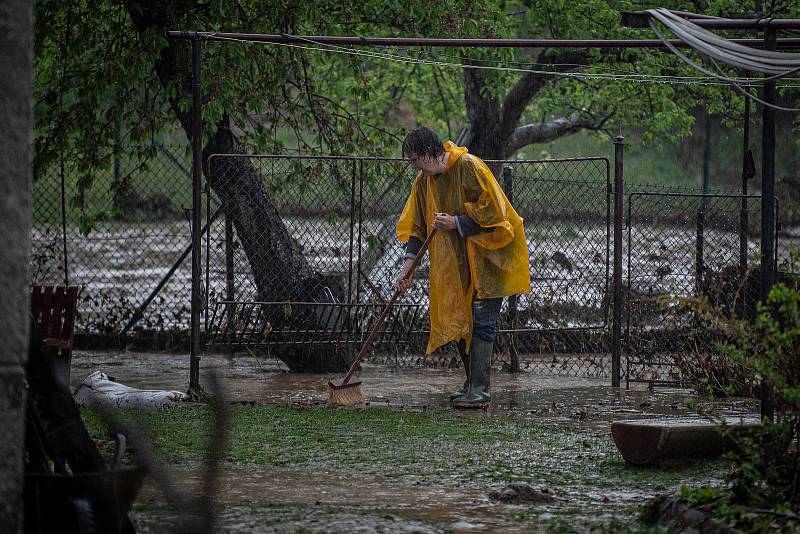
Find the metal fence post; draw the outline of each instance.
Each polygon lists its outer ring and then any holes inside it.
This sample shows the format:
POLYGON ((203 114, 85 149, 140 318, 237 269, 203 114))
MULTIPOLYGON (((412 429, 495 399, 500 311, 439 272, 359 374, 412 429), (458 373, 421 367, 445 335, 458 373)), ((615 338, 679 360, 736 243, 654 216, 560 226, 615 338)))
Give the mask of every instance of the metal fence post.
MULTIPOLYGON (((353 304, 353 251, 355 206, 355 196, 356 162, 354 159, 351 163, 351 173, 349 217, 349 224, 348 275, 347 298, 347 302, 353 304)), ((335 161, 331 164, 336 165, 335 161)))
POLYGON ((200 332, 201 294, 201 231, 200 224, 201 208, 202 148, 202 109, 201 76, 202 48, 199 37, 195 37, 192 41, 192 58, 193 66, 192 89, 192 141, 193 157, 192 190, 192 275, 191 308, 190 359, 190 373, 189 388, 193 391, 199 391, 200 332))
MULTIPOLYGON (((511 372, 520 372, 520 367, 514 331, 516 327, 518 307, 518 295, 513 295, 508 298, 509 314, 509 319, 511 330, 509 337, 509 349, 511 368, 511 372)), ((507 164, 503 169, 503 188, 509 202, 513 207, 513 167, 507 164)))
POLYGON ((225 246, 224 244, 225 258, 226 288, 226 300, 233 301, 235 297, 234 259, 233 240, 233 223, 226 213, 225 218, 225 246))
POLYGON ((61 214, 63 249, 63 257, 64 281, 65 287, 69 287, 69 264, 68 259, 67 236, 66 209, 65 175, 65 171, 63 149, 60 153, 60 176, 61 198, 61 214))
MULTIPOLYGON (((742 179, 740 223, 739 271, 742 281, 747 274, 747 246, 749 219, 749 214, 747 201, 748 187, 748 180, 754 176, 755 171, 753 163, 752 155, 749 148, 750 98, 745 98, 744 106, 743 129, 742 179)), ((741 297, 739 313, 743 317, 744 308, 742 305, 745 299, 741 297)))
MULTIPOLYGON (((776 228, 775 219, 775 109, 769 105, 764 105, 762 109, 762 181, 761 234, 760 299, 766 304, 768 297, 776 278, 775 245, 776 228)), ((774 401, 771 384, 766 380, 761 380, 761 418, 774 420, 774 401)), ((777 97, 775 81, 764 82, 763 91, 763 100, 769 104, 775 104, 777 97)), ((765 33, 765 50, 775 50, 777 38, 776 30, 767 29, 765 33)))
POLYGON ((623 136, 617 136, 614 141, 615 155, 614 198, 614 218, 613 269, 613 308, 612 331, 612 387, 619 387, 621 374, 621 333, 622 311, 622 244, 623 222, 623 136))
POLYGON ((704 134, 704 142, 702 176, 702 194, 700 202, 700 206, 697 213, 696 228, 695 279, 695 290, 698 295, 702 292, 703 280, 705 270, 704 251, 705 214, 707 206, 707 197, 709 182, 710 148, 711 124, 711 119, 710 114, 706 111, 705 115, 704 134))
POLYGON ((363 157, 359 161, 359 181, 358 218, 357 222, 358 226, 357 241, 357 252, 356 275, 356 303, 361 303, 360 296, 361 277, 362 265, 361 261, 362 247, 363 208, 363 193, 365 174, 363 157))

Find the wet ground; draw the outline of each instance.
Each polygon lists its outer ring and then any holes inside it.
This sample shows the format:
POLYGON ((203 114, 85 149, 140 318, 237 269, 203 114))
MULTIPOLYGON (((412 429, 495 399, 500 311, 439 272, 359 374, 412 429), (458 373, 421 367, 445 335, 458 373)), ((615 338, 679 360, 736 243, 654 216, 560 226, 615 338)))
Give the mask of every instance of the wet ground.
MULTIPOLYGON (((493 394, 492 415, 606 432, 612 420, 669 415, 681 416, 711 412, 726 415, 758 414, 758 406, 755 400, 735 399, 716 401, 697 399, 688 389, 658 388, 650 390, 640 383, 628 389, 610 387, 609 379, 518 373, 494 372, 493 377, 493 394)), ((212 370, 222 378, 227 396, 231 401, 304 405, 321 405, 327 401, 327 381, 337 375, 303 374, 285 372, 282 364, 274 358, 261 358, 246 354, 228 355, 210 354, 202 356, 200 376, 202 385, 212 370)), ((366 363, 360 376, 367 405, 410 410, 449 410, 449 394, 462 386, 463 375, 460 369, 392 368, 366 363)), ((189 356, 185 354, 88 351, 78 353, 72 358, 72 388, 93 370, 100 370, 129 386, 150 389, 187 390, 189 375, 189 356)))
MULTIPOLYGON (((720 484, 720 465, 686 471, 640 470, 626 466, 611 442, 609 424, 612 420, 670 415, 687 416, 708 413, 735 415, 758 414, 758 404, 752 400, 713 401, 696 398, 691 391, 681 389, 611 388, 608 380, 494 372, 492 411, 457 415, 467 426, 488 416, 488 421, 507 422, 526 432, 549 427, 547 440, 556 440, 545 449, 535 447, 536 436, 524 435, 524 446, 503 445, 497 447, 498 463, 489 476, 460 477, 436 465, 454 461, 483 464, 495 458, 459 449, 440 450, 448 436, 437 436, 432 445, 419 444, 421 453, 409 475, 396 476, 396 462, 357 458, 344 470, 335 458, 308 463, 290 461, 284 467, 251 461, 227 463, 220 480, 218 530, 233 532, 495 532, 631 530, 637 508, 658 493, 675 492, 681 484, 720 484), (501 503, 489 496, 517 479, 553 498, 537 503, 501 503), (619 484, 610 479, 617 471, 625 472, 619 484), (435 459, 448 453, 458 460, 435 459), (414 469, 445 473, 424 475, 414 469)), ((276 359, 210 354, 201 359, 201 383, 214 371, 221 377, 228 399, 240 405, 288 405, 312 413, 326 404, 328 375, 300 375, 286 372, 276 359)), ((368 406, 396 414, 409 412, 449 417, 448 395, 464 381, 460 370, 409 368, 395 369, 366 363, 361 377, 368 406)), ((100 370, 133 387, 185 390, 188 384, 189 357, 180 353, 76 352, 72 365, 72 387, 91 371, 100 370)), ((168 532, 174 530, 181 516, 167 505, 160 489, 150 480, 134 507, 133 518, 140 532, 168 532)), ((189 463, 172 466, 179 487, 193 495, 201 489, 198 467, 189 463)), ((411 446, 381 441, 361 443, 363 452, 411 446)), ((347 428, 329 432, 347 446, 347 428)), ((324 429, 308 439, 329 439, 324 429)), ((298 427, 287 426, 284 432, 297 432, 298 427)))

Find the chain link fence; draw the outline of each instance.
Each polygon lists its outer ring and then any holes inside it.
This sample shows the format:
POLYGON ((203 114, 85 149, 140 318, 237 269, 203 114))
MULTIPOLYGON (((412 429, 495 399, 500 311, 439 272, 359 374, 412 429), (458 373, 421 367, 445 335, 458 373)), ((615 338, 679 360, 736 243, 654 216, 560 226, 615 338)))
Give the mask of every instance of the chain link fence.
POLYGON ((626 372, 627 381, 674 384, 681 384, 681 369, 687 358, 703 360, 713 357, 715 342, 723 341, 704 319, 703 300, 726 311, 728 317, 751 315, 759 293, 752 283, 758 262, 760 219, 760 197, 716 193, 658 192, 635 191, 627 195, 627 221, 625 291, 625 351, 628 356, 626 372))
MULTIPOLYGON (((246 339, 250 345, 323 342, 357 348, 390 295, 402 261, 402 247, 394 238, 394 227, 416 173, 404 160, 382 158, 263 156, 216 156, 209 161, 211 179, 204 198, 203 267, 205 331, 228 340, 246 339)), ((82 176, 78 169, 51 169, 37 177, 34 187, 32 283, 81 285, 76 332, 133 337, 169 332, 188 337, 191 278, 190 233, 186 210, 191 204, 191 156, 184 148, 153 145, 148 165, 124 154, 83 196, 83 208, 73 202, 82 176), (96 221, 88 234, 79 231, 87 218, 96 221)), ((609 182, 609 163, 604 157, 529 161, 488 161, 524 221, 530 253, 532 292, 504 302, 495 357, 498 366, 551 374, 610 377, 611 260, 614 193, 609 182)), ((749 221, 741 225, 742 197, 736 194, 669 191, 655 187, 629 186, 624 199, 626 214, 623 248, 623 370, 629 379, 656 382, 679 381, 676 363, 686 355, 708 355, 713 345, 690 306, 696 296, 743 313, 751 308, 759 245, 760 203, 754 195, 744 199, 749 221)), ((403 296, 404 307, 389 322, 371 358, 399 365, 458 366, 455 347, 445 347, 430 357, 421 357, 427 336, 428 266, 426 258, 416 273, 414 287, 403 296)), ((797 255, 791 256, 791 240, 782 238, 777 248, 779 265, 783 271, 800 271, 797 255)))
POLYGON ((129 325, 136 331, 160 331, 184 330, 189 322, 189 298, 191 283, 190 261, 178 261, 190 244, 190 229, 184 209, 191 206, 191 155, 182 147, 154 145, 142 148, 122 150, 107 171, 96 176, 93 184, 81 196, 78 186, 87 179, 78 168, 57 165, 36 176, 34 183, 31 271, 32 284, 69 284, 81 286, 75 332, 97 334, 118 334, 129 325), (163 285, 135 323, 130 321, 162 281, 163 285), (146 164, 133 155, 144 150, 150 151, 150 158, 146 164), (74 200, 82 196, 83 207, 74 200))
MULTIPOLYGON (((348 340, 352 330, 359 330, 358 340, 365 338, 363 326, 371 322, 317 320, 315 325, 300 329, 296 322, 315 312, 300 313, 298 309, 318 310, 320 301, 343 304, 338 316, 350 317, 344 305, 370 306, 388 301, 403 260, 403 251, 393 232, 416 172, 402 159, 262 156, 213 156, 210 161, 212 187, 224 197, 232 179, 240 180, 236 186, 270 199, 279 217, 264 216, 255 229, 239 205, 224 210, 231 215, 209 223, 206 278, 208 302, 205 326, 214 334, 222 330, 229 333, 220 339, 248 340, 247 345, 291 344, 312 328, 320 339, 331 339, 335 327, 348 332, 342 338, 348 340), (242 303, 266 300, 261 313, 251 313, 242 303), (275 262, 273 258, 288 247, 300 253, 275 262), (287 304, 273 295, 293 299, 291 318, 283 310, 287 304), (260 180, 260 188, 240 183, 247 176, 260 180), (323 287, 309 290, 309 278, 323 287), (306 275, 293 279, 287 268, 306 275), (241 336, 229 336, 233 324, 241 336), (295 293, 283 291, 288 285, 294 287, 295 293), (276 229, 276 225, 285 227, 286 235, 276 229), (272 281, 283 280, 277 288, 272 281)), ((523 369, 604 376, 608 373, 609 262, 611 234, 609 164, 605 158, 522 161, 488 161, 526 224, 532 275, 532 292, 507 301, 501 314, 496 364, 523 369)), ((402 366, 418 364, 427 337, 428 265, 426 258, 416 273, 414 286, 403 296, 403 303, 419 306, 416 325, 402 325, 412 330, 405 347, 390 347, 371 358, 384 358, 402 366)), ((458 360, 454 347, 447 347, 424 360, 427 365, 452 366, 458 360)), ((258 205, 261 201, 251 195, 231 200, 258 205)))

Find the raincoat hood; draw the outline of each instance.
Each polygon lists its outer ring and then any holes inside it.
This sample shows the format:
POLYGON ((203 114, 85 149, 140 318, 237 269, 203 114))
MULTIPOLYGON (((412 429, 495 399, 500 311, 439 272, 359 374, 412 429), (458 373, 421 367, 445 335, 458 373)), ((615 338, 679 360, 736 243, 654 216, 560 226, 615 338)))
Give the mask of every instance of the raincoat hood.
POLYGON ((468 151, 467 147, 457 146, 454 142, 447 140, 443 145, 444 149, 448 154, 448 170, 462 155, 467 153, 468 151))
POLYGON ((443 212, 452 215, 467 215, 481 227, 482 232, 463 238, 456 229, 438 231, 429 245, 430 269, 430 335, 427 348, 428 353, 450 341, 466 340, 469 348, 472 334, 471 300, 501 297, 530 292, 530 275, 527 244, 522 220, 513 208, 492 173, 482 160, 468 153, 468 149, 447 141, 443 147, 449 155, 447 171, 433 176, 420 173, 412 184, 411 192, 396 227, 397 238, 406 243, 412 236, 424 241, 433 222, 435 212, 443 212))

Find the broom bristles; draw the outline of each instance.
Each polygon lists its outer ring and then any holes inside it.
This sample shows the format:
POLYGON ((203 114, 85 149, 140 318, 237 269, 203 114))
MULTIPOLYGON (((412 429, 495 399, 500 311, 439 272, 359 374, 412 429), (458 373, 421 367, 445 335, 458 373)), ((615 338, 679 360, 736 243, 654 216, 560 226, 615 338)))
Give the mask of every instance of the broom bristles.
POLYGON ((328 394, 328 405, 335 406, 346 407, 359 405, 364 403, 365 399, 361 386, 361 383, 355 383, 344 385, 346 386, 335 387, 329 383, 328 394))
POLYGON ((332 406, 348 407, 363 404, 365 399, 360 385, 353 385, 355 386, 337 389, 329 387, 328 404, 332 406))

